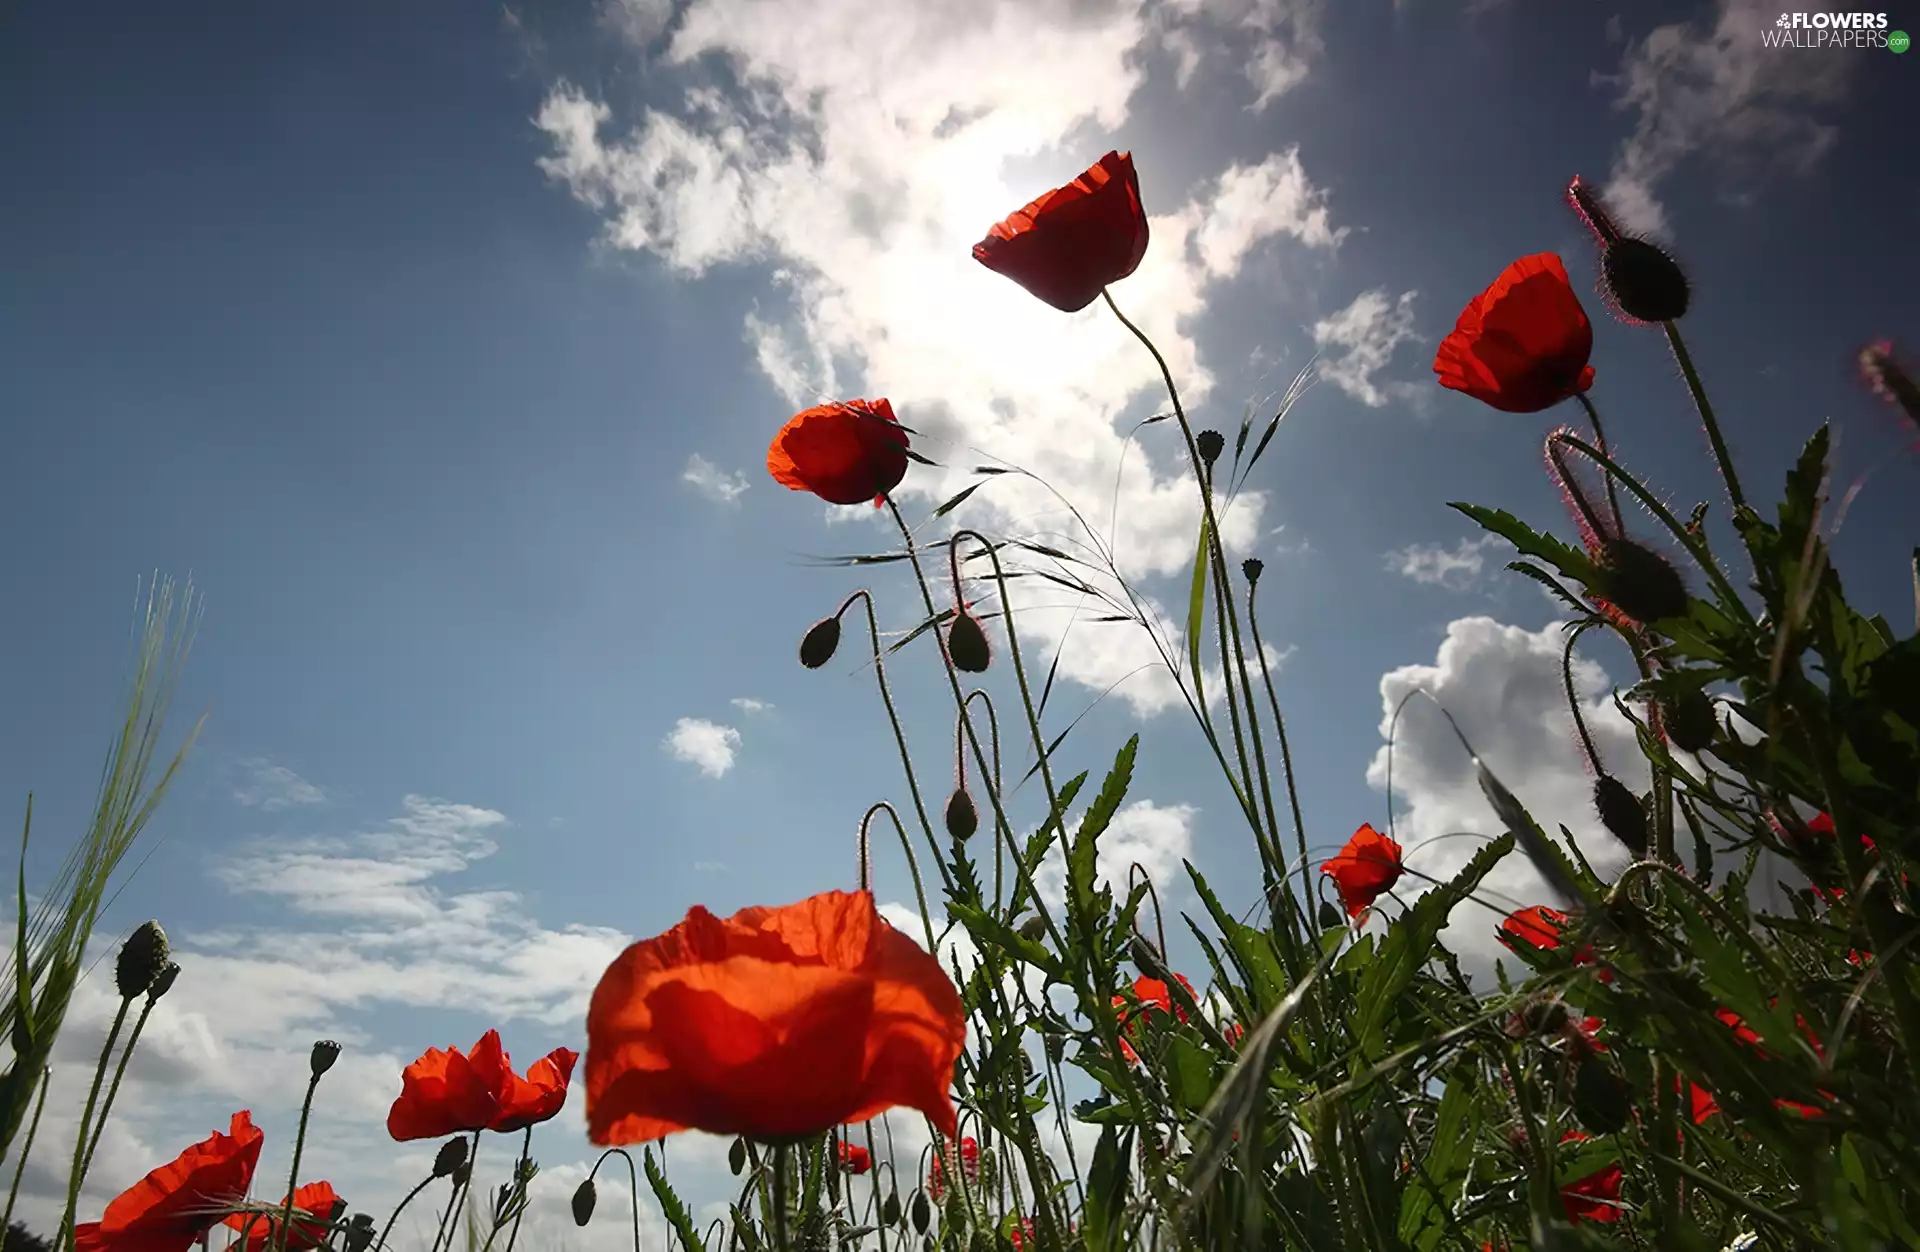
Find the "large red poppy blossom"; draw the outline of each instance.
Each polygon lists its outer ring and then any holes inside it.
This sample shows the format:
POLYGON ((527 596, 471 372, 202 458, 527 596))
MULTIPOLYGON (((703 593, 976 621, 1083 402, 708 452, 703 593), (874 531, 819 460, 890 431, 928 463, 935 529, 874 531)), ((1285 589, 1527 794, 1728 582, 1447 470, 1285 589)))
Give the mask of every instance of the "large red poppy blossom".
POLYGON ((1515 260, 1491 286, 1466 305, 1453 330, 1439 345, 1433 368, 1443 386, 1466 393, 1501 411, 1524 413, 1538 412, 1589 388, 1595 374, 1589 363, 1593 331, 1557 254, 1542 253, 1515 260))
POLYGON ((263 1141, 263 1132, 252 1124, 248 1110, 232 1115, 228 1132, 218 1132, 182 1152, 173 1162, 154 1170, 108 1204, 100 1222, 78 1224, 73 1232, 77 1252, 184 1252, 220 1218, 223 1209, 242 1200, 250 1186, 263 1141))
POLYGON ((969 1184, 976 1184, 979 1179, 980 1150, 977 1139, 968 1135, 956 1143, 948 1139, 941 1151, 936 1151, 930 1159, 924 1186, 929 1198, 936 1204, 943 1202, 947 1189, 946 1156, 957 1155, 962 1173, 969 1184))
POLYGON ((515 1075, 496 1029, 487 1031, 466 1054, 456 1048, 430 1049, 402 1071, 403 1090, 390 1109, 388 1131, 397 1142, 482 1130, 510 1132, 553 1118, 564 1104, 569 1080, 579 1054, 561 1047, 530 1066, 526 1078, 515 1075))
POLYGON ((1076 312, 1091 303, 1105 287, 1132 274, 1144 256, 1150 234, 1131 153, 1110 152, 1071 183, 1048 192, 992 228, 986 238, 972 247, 975 260, 1016 282, 1037 297, 1063 311, 1076 312))
MULTIPOLYGON (((326 1242, 336 1206, 342 1201, 329 1182, 321 1181, 299 1186, 290 1198, 293 1209, 285 1245, 287 1252, 304 1252, 321 1247, 326 1242)), ((261 1252, 277 1234, 287 1201, 283 1201, 270 1212, 235 1213, 224 1219, 224 1225, 242 1232, 245 1252, 261 1252)))
POLYGON ((602 1145, 643 1142, 689 1128, 773 1142, 817 1134, 836 1124, 863 1122, 897 1105, 917 1109, 950 1135, 957 1123, 948 1088, 965 1036, 965 1015, 958 994, 936 959, 880 918, 870 892, 828 892, 781 908, 748 908, 722 920, 698 905, 671 931, 628 947, 602 975, 588 1009, 586 1079, 588 1131, 602 1145))
MULTIPOLYGON (((1139 1030, 1135 1019, 1153 1012, 1172 1013, 1183 1025, 1189 1019, 1183 1006, 1174 1000, 1165 981, 1143 976, 1134 983, 1134 999, 1140 1004, 1137 1012, 1121 1012, 1121 1027, 1123 1034, 1137 1038, 1139 1030)), ((1120 1043, 1122 1053, 1129 1062, 1137 1062, 1139 1056, 1124 1037, 1120 1043)), ((1197 1004, 1197 998, 1191 985, 1183 975, 1175 973, 1174 978, 1197 1004)), ((1112 997, 1112 1007, 1125 1009, 1129 1002, 1125 995, 1112 997)))
POLYGON ((1333 878, 1342 903, 1350 918, 1357 918, 1369 908, 1377 897, 1390 889, 1402 874, 1402 851, 1397 842, 1375 830, 1370 824, 1363 824, 1335 856, 1321 865, 1321 872, 1333 878))
MULTIPOLYGON (((1576 1224, 1584 1221, 1611 1223, 1621 1219, 1624 1211, 1618 1204, 1623 1178, 1623 1168, 1617 1162, 1568 1183, 1559 1189, 1567 1219, 1576 1224)), ((1583 1132, 1569 1130, 1560 1140, 1562 1145, 1584 1141, 1588 1138, 1583 1132)))
POLYGON ((773 479, 793 490, 809 491, 835 505, 853 505, 872 500, 878 505, 904 478, 908 462, 908 434, 899 424, 888 399, 843 401, 808 408, 789 419, 771 441, 766 464, 773 479))
MULTIPOLYGON (((1500 942, 1512 950, 1515 939, 1539 949, 1552 950, 1561 946, 1561 936, 1568 919, 1565 913, 1547 906, 1530 906, 1510 914, 1502 923, 1496 935, 1500 942)), ((1579 966, 1597 963, 1597 958, 1591 947, 1583 945, 1575 950, 1574 965, 1579 966)), ((1594 975, 1599 982, 1610 984, 1614 978, 1613 970, 1600 966, 1594 975)))

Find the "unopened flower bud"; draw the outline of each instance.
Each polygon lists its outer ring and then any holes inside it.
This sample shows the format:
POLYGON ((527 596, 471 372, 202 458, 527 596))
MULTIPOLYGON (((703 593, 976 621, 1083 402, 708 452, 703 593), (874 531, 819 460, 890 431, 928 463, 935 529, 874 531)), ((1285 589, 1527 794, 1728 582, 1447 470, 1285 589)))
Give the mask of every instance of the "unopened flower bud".
POLYGON ((332 1040, 320 1040, 313 1043, 310 1055, 310 1070, 313 1077, 318 1078, 330 1070, 340 1055, 342 1045, 332 1040))
POLYGON ((1329 930, 1339 927, 1342 923, 1341 913, 1329 901, 1322 901, 1317 910, 1317 919, 1319 927, 1323 930, 1329 930))
POLYGON ((1264 570, 1264 563, 1257 558, 1250 557, 1244 560, 1242 566, 1243 573, 1249 583, 1256 584, 1264 570))
POLYGON ((452 1183, 456 1187, 463 1187, 469 1182, 471 1173, 471 1163, 463 1161, 450 1175, 452 1183))
POLYGON ((123 1000, 130 1000, 149 991, 169 961, 169 945, 164 931, 157 921, 149 920, 136 928, 123 945, 118 955, 115 970, 116 987, 123 1000))
POLYGON ((978 830, 979 820, 977 809, 972 799, 964 788, 956 788, 947 802, 944 814, 945 826, 948 833, 955 840, 964 841, 972 837, 978 830))
POLYGON ((457 1137, 449 1140, 441 1146, 436 1155, 433 1168, 433 1177, 438 1178, 451 1176, 466 1163, 468 1152, 468 1143, 464 1137, 457 1137))
POLYGON ((1672 565, 1661 555, 1634 541, 1617 537, 1604 540, 1596 560, 1601 585, 1595 590, 1632 620, 1645 624, 1686 614, 1689 598, 1685 585, 1672 565))
POLYGON ((745 1138, 736 1138, 729 1149, 729 1167, 732 1174, 736 1176, 740 1175, 746 1165, 748 1157, 745 1138))
POLYGON ((1044 918, 1037 914, 1024 920, 1018 928, 1018 933, 1025 938, 1035 942, 1040 942, 1046 937, 1047 931, 1044 918))
POLYGON ((1900 407, 1911 421, 1920 428, 1920 386, 1893 355, 1892 343, 1883 341, 1863 349, 1859 358, 1860 369, 1864 378, 1877 394, 1900 407))
POLYGON ((1594 804, 1604 827, 1625 845, 1636 858, 1645 857, 1648 845, 1646 815, 1640 801, 1629 788, 1611 775, 1601 774, 1595 783, 1593 791, 1594 804))
POLYGON ((841 634, 841 624, 838 616, 830 616, 814 624, 805 634, 799 648, 799 658, 802 665, 810 669, 817 669, 828 663, 836 652, 841 634))
POLYGON ((377 1233, 374 1218, 367 1213, 359 1213, 354 1215, 347 1227, 345 1241, 347 1252, 364 1252, 372 1243, 377 1233))
POLYGON ((980 621, 962 608, 957 612, 946 636, 947 653, 955 669, 968 673, 980 673, 988 670, 991 654, 988 640, 980 621))
POLYGON ((1208 429, 1198 432, 1195 438, 1198 452, 1205 466, 1211 468, 1224 451, 1225 440, 1222 434, 1214 430, 1208 429))
POLYGON ((156 1001, 167 993, 174 984, 181 971, 180 964, 170 961, 162 969, 147 992, 148 1003, 156 1001))
POLYGON ((1718 728, 1713 702, 1704 692, 1694 689, 1660 703, 1662 721, 1672 745, 1683 751, 1698 754, 1712 743, 1718 728))
POLYGON ((1659 247, 1643 239, 1624 235, 1604 248, 1601 257, 1603 289, 1609 302, 1627 318, 1646 323, 1675 321, 1686 313, 1690 302, 1690 286, 1683 272, 1671 256, 1659 247))

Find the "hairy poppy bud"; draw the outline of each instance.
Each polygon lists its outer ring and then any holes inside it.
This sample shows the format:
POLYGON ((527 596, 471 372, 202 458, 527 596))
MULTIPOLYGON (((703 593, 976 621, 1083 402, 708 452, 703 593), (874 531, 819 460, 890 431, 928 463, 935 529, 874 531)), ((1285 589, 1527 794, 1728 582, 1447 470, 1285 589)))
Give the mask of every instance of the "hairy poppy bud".
POLYGON ((1195 438, 1198 453, 1205 465, 1210 469, 1223 453, 1225 443, 1223 435, 1218 431, 1207 429, 1199 432, 1195 438))
POLYGON ((577 1226, 584 1227, 591 1219, 597 1200, 597 1190, 593 1179, 589 1177, 582 1182, 571 1198, 572 1213, 577 1226))
POLYGON ((370 1214, 356 1213, 348 1224, 345 1237, 346 1252, 364 1252, 372 1243, 377 1233, 374 1219, 370 1214))
POLYGON ((123 1000, 130 1000, 146 992, 152 987, 169 960, 169 945, 164 931, 157 921, 149 920, 136 928, 123 945, 118 955, 115 970, 116 987, 123 1000))
POLYGON ((928 1199, 924 1191, 915 1192, 910 1211, 911 1220, 916 1233, 925 1234, 931 1222, 931 1211, 928 1199))
POLYGON ((468 1145, 465 1137, 457 1137, 449 1140, 441 1146, 436 1155, 433 1168, 433 1177, 438 1178, 451 1176, 466 1163, 468 1152, 468 1145))
POLYGON ((1331 902, 1322 900, 1317 911, 1317 920, 1321 929, 1326 930, 1337 928, 1343 923, 1339 910, 1334 907, 1331 902))
POLYGON ((968 673, 981 673, 988 669, 990 661, 990 646, 985 632, 978 619, 962 609, 957 612, 946 636, 947 653, 955 669, 968 673))
POLYGON ((1663 556, 1634 541, 1617 537, 1604 540, 1596 561, 1602 585, 1595 590, 1630 618, 1643 624, 1681 615, 1687 611, 1688 594, 1679 574, 1663 556))
POLYGON ((1640 801, 1629 788, 1611 775, 1603 774, 1595 781, 1593 792, 1594 804, 1604 827, 1625 845, 1636 858, 1645 857, 1648 844, 1645 812, 1640 801))
POLYGON ((330 1040, 320 1040, 313 1043, 310 1055, 310 1070, 313 1077, 317 1079, 333 1067, 341 1052, 341 1046, 338 1042, 330 1040))
POLYGON ((470 1180, 471 1170, 471 1161, 464 1161, 455 1168, 450 1176, 452 1183, 455 1187, 462 1187, 467 1185, 470 1180))
POLYGON ((828 663, 836 652, 841 634, 841 624, 838 616, 830 616, 814 624, 805 634, 799 648, 799 658, 802 665, 810 669, 817 669, 828 663))
POLYGON ((1859 363, 1863 378, 1878 395, 1900 407, 1911 421, 1920 426, 1920 387, 1895 358, 1891 342, 1884 341, 1870 345, 1860 353, 1859 363))
POLYGON ((1256 584, 1264 570, 1264 563, 1257 558, 1250 558, 1243 561, 1242 568, 1243 573, 1249 583, 1256 584))
POLYGON ((1672 257, 1659 247, 1643 239, 1623 236, 1603 248, 1601 259, 1603 289, 1610 303, 1627 317, 1642 322, 1653 323, 1677 320, 1687 312, 1690 300, 1690 287, 1686 277, 1672 257))
POLYGON ((945 826, 949 835, 956 840, 963 841, 972 837, 978 831, 979 819, 976 806, 964 788, 956 788, 947 802, 944 814, 945 826))
POLYGON ((747 1148, 744 1138, 736 1138, 729 1150, 729 1166, 732 1174, 738 1176, 744 1168, 747 1162, 747 1148))
POLYGON ((1035 942, 1040 942, 1045 938, 1047 933, 1045 919, 1037 914, 1023 921, 1018 928, 1018 933, 1025 938, 1035 942))
POLYGON ((164 996, 171 988, 181 971, 180 964, 170 961, 162 969, 147 992, 147 998, 150 1004, 164 996))
POLYGON ((883 1226, 895 1226, 899 1224, 901 1217, 901 1205, 897 1190, 890 1190, 882 1206, 881 1213, 881 1222, 883 1226))
POLYGON ((1704 692, 1695 689, 1660 704, 1662 720, 1670 740, 1677 748, 1690 753, 1699 753, 1712 743, 1718 728, 1713 702, 1704 692))
POLYGON ((1626 1079, 1597 1057, 1588 1056, 1578 1064, 1575 1075, 1573 1099, 1573 1110, 1578 1121, 1590 1133, 1600 1135, 1615 1133, 1625 1127, 1631 1115, 1631 1089, 1626 1079))

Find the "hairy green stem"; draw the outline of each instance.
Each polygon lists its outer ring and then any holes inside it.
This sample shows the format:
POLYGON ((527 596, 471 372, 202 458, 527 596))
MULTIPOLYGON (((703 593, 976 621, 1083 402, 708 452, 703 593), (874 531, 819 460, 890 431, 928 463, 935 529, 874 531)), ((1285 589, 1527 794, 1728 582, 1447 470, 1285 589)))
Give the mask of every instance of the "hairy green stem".
POLYGON ((77 1131, 69 1179, 67 1200, 58 1241, 69 1248, 73 1246, 78 1195, 84 1178, 88 1138, 106 1069, 132 1003, 131 997, 123 997, 100 1055, 77 1131))

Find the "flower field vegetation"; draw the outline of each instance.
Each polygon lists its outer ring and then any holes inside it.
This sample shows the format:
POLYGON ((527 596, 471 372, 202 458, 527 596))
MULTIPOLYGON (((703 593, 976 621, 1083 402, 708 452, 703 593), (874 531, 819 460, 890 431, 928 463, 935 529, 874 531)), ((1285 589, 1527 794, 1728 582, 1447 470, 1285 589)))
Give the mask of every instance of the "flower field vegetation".
MULTIPOLYGON (((1531 813, 1459 736, 1502 833, 1445 882, 1412 873, 1392 832, 1360 821, 1337 855, 1315 864, 1260 620, 1261 562, 1229 563, 1217 520, 1285 415, 1229 433, 1195 428, 1164 360, 1114 296, 1150 244, 1131 155, 1114 153, 992 228, 973 251, 979 262, 1065 313, 1101 301, 1160 366, 1199 509, 1183 622, 1168 632, 1090 540, 1080 553, 963 530, 926 535, 1000 467, 913 526, 892 495, 923 456, 885 398, 828 403, 797 414, 773 436, 766 465, 775 481, 833 503, 888 509, 900 546, 856 561, 909 573, 919 627, 885 642, 866 591, 803 632, 798 660, 815 669, 850 651, 870 672, 900 745, 905 799, 865 810, 858 878, 844 890, 718 917, 703 908, 613 960, 592 995, 582 1041, 516 1071, 493 1030, 467 1050, 430 1048, 403 1071, 387 1125, 393 1140, 443 1140, 431 1172, 405 1197, 440 1214, 434 1245, 513 1249, 532 1187, 531 1127, 558 1115, 578 1077, 588 1137, 628 1172, 633 1213, 599 1211, 593 1177, 572 1197, 575 1221, 630 1221, 639 1252, 642 1201, 659 1206, 672 1247, 703 1250, 1367 1249, 1920 1247, 1920 985, 1911 956, 1920 921, 1907 862, 1920 856, 1920 639, 1850 608, 1827 550, 1834 523, 1825 429, 1814 431, 1784 484, 1744 484, 1680 332, 1690 286, 1666 251, 1624 233, 1579 179, 1567 199, 1592 233, 1601 296, 1615 315, 1666 339, 1710 441, 1726 496, 1681 515, 1617 461, 1602 426, 1591 324, 1561 256, 1522 256, 1468 301, 1433 362, 1439 383, 1516 416, 1578 410, 1544 437, 1544 466, 1566 499, 1573 538, 1537 532, 1496 507, 1453 505, 1517 551, 1512 567, 1565 605, 1569 725, 1592 769, 1595 813, 1633 859, 1606 877, 1553 813, 1531 813), (1021 645, 1018 579, 1071 586, 1151 635, 1179 684, 1260 867, 1258 908, 1236 915, 1196 868, 1179 885, 1097 872, 1102 837, 1129 790, 1139 739, 1078 770, 1044 715, 1055 669, 1021 645), (1651 791, 1633 791, 1643 763, 1601 759, 1581 720, 1572 654, 1589 631, 1617 636, 1639 672, 1617 705, 1632 721, 1651 791), (907 751, 887 668, 917 656, 947 677, 958 766, 944 795, 907 751), (689 1129, 733 1137, 731 1218, 701 1230, 675 1191, 655 1142, 689 1129), (1495 985, 1470 984, 1439 935, 1454 917, 1483 918, 1511 954, 1495 985), (867 867, 896 848, 911 872, 922 925, 898 931, 877 912, 867 867), (1486 901, 1481 882, 1506 857, 1530 861, 1547 895, 1518 910, 1486 901), (520 1155, 492 1197, 469 1197, 474 1159, 496 1134, 520 1155), (1756 905, 1763 851, 1804 880, 1781 913, 1756 905), (891 1127, 924 1117, 934 1144, 915 1160, 895 1150, 891 1127), (1045 796, 1038 823, 1016 822, 1009 796, 1030 777, 1045 796), (1195 964, 1176 970, 1166 934, 1185 926, 1195 964), (1162 915, 1161 894, 1176 889, 1199 902, 1188 917, 1162 915)), ((61 1228, 8 1231, 6 1246, 77 1252, 181 1252, 199 1242, 260 1252, 384 1248, 399 1216, 362 1213, 299 1168, 308 1107, 340 1048, 319 1042, 284 1189, 246 1110, 93 1214, 79 1210, 80 1185, 147 1014, 181 972, 151 922, 126 943, 114 972, 122 1003, 84 1111, 61 1228)), ((150 607, 133 702, 94 827, 34 910, 20 881, 18 931, 0 1018, 12 1052, 0 1089, 0 1140, 20 1167, 34 1149, 47 1059, 109 883, 166 783, 146 784, 163 699, 185 644, 166 591, 150 607)), ((1919 425, 1920 393, 1885 345, 1860 355, 1871 385, 1919 425)))

